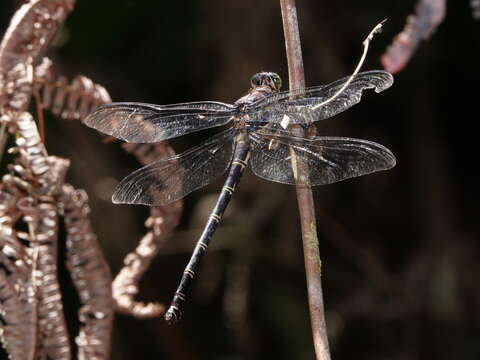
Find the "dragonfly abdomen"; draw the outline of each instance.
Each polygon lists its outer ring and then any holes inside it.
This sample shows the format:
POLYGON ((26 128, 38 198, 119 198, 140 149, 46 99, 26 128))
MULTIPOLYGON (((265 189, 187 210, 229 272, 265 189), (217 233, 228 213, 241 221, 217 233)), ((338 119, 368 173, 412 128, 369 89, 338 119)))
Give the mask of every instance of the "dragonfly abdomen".
POLYGON ((247 136, 245 132, 240 132, 237 136, 235 151, 228 175, 216 204, 210 216, 202 234, 196 245, 190 260, 183 273, 182 278, 169 308, 165 315, 165 319, 170 323, 174 323, 180 319, 182 312, 182 307, 186 300, 188 290, 200 264, 200 262, 207 249, 211 239, 214 234, 239 181, 248 163, 250 149, 247 136))

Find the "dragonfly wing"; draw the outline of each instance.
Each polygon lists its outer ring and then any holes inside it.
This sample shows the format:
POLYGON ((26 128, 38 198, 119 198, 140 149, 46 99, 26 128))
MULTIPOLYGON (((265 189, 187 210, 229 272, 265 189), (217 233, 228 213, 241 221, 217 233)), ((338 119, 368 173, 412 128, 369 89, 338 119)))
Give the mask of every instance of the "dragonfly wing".
POLYGON ((334 96, 348 81, 348 77, 341 79, 327 85, 283 92, 271 95, 254 104, 250 110, 250 118, 252 122, 257 122, 264 123, 269 122, 278 123, 285 127, 289 124, 310 124, 316 121, 329 118, 343 111, 360 102, 363 90, 372 88, 378 93, 390 87, 393 83, 393 79, 392 75, 384 71, 368 71, 357 74, 346 88, 335 98, 331 101, 325 102, 334 96))
POLYGON ((225 125, 235 113, 235 109, 233 105, 216 102, 193 102, 189 103, 168 105, 157 105, 141 103, 113 103, 101 106, 86 117, 83 121, 86 125, 104 133, 128 142, 143 143, 153 143, 205 129, 225 125))
POLYGON ((251 133, 252 146, 250 166, 256 175, 267 180, 281 183, 294 185, 299 183, 311 186, 324 185, 375 172, 392 168, 395 164, 395 158, 391 151, 379 144, 364 140, 339 137, 316 137, 308 139, 304 138, 277 135, 273 133, 266 135, 261 135, 257 133, 251 133), (306 178, 299 178, 296 168, 304 167, 308 169, 306 178))
POLYGON ((161 160, 148 165, 130 174, 119 183, 112 197, 113 203, 141 204, 155 206, 164 205, 182 198, 193 191, 206 185, 224 173, 230 165, 233 155, 234 129, 228 129, 209 139, 203 143, 183 153, 168 159, 161 160))

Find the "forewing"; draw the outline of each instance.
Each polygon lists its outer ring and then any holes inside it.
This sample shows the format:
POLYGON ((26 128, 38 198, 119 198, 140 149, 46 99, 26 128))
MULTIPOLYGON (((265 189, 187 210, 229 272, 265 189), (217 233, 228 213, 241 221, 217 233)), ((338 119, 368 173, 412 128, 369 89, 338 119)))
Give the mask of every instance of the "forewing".
POLYGON ((193 191, 206 185, 224 173, 229 166, 233 156, 234 134, 234 129, 229 129, 209 139, 205 142, 177 156, 150 164, 130 174, 119 183, 112 197, 113 203, 141 204, 155 206, 164 205, 182 198, 193 191))
POLYGON ((86 125, 106 134, 110 135, 128 142, 147 143, 157 142, 205 129, 224 125, 230 120, 236 109, 231 105, 218 102, 193 102, 189 103, 168 105, 157 105, 141 103, 113 103, 101 106, 88 115, 83 121, 86 125))
POLYGON ((310 139, 277 135, 273 133, 266 135, 261 135, 257 133, 251 133, 252 146, 250 166, 256 175, 267 180, 281 183, 294 185, 299 183, 311 186, 330 184, 350 178, 392 168, 395 164, 395 158, 391 151, 379 144, 365 140, 337 137, 315 137, 310 139), (301 168, 306 169, 307 176, 301 179, 298 175, 301 168))
POLYGON ((393 83, 393 79, 392 75, 384 71, 367 71, 356 75, 350 84, 335 98, 331 101, 323 105, 318 106, 335 95, 345 84, 349 78, 347 77, 326 85, 273 94, 254 104, 249 110, 250 121, 255 122, 264 123, 269 122, 278 123, 285 127, 289 124, 309 124, 313 122, 331 117, 343 111, 360 102, 363 90, 372 88, 378 93, 390 87, 393 83))

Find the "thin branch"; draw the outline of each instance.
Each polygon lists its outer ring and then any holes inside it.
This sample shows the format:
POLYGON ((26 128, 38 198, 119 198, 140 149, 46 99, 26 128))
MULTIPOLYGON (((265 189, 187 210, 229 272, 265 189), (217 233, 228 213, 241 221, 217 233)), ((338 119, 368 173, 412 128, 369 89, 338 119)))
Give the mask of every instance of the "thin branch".
POLYGON ((311 108, 315 110, 331 102, 344 92, 344 91, 350 84, 353 80, 355 76, 360 70, 365 60, 366 56, 368 52, 370 42, 375 34, 381 31, 383 23, 387 20, 385 20, 375 26, 363 42, 364 49, 361 57, 354 71, 349 78, 345 83, 333 96, 318 104, 311 108))
POLYGON ((0 164, 2 160, 7 140, 8 135, 6 129, 7 131, 7 119, 0 119, 0 164))
MULTIPOLYGON (((303 186, 297 186, 296 190, 302 231, 302 235, 307 282, 307 287, 313 338, 316 356, 320 360, 329 360, 330 356, 325 318, 321 280, 321 265, 316 228, 316 222, 313 198, 311 188, 303 186)), ((296 9, 295 0, 280 0, 284 32, 289 73, 290 90, 299 89, 305 87, 304 71, 301 48, 296 9)))
POLYGON ((420 0, 416 7, 415 14, 408 17, 406 26, 402 32, 396 36, 384 55, 382 55, 381 61, 385 69, 394 74, 399 72, 405 67, 412 57, 422 40, 428 40, 444 19, 446 12, 446 0, 420 0))
POLYGON ((43 110, 44 110, 41 100, 40 92, 38 88, 34 87, 33 90, 33 95, 35 99, 36 110, 38 119, 38 124, 40 137, 42 142, 45 143, 45 121, 44 114, 43 110))
POLYGON ((480 19, 480 0, 470 0, 470 5, 472 9, 472 15, 474 18, 475 19, 480 19))

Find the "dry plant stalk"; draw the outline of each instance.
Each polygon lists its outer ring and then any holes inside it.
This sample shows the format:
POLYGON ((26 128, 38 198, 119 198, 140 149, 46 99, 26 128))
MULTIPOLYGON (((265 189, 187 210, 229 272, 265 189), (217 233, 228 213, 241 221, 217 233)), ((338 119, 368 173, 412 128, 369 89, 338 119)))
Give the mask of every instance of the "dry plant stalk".
MULTIPOLYGON (((316 356, 317 359, 324 360, 330 360, 330 355, 325 318, 321 280, 321 264, 316 227, 316 222, 312 190, 306 186, 300 185, 296 187, 302 233, 303 247, 307 281, 307 288, 313 339, 316 356)), ((305 87, 304 71, 295 0, 280 0, 289 73, 290 90, 300 89, 305 87)), ((300 172, 309 171, 305 168, 300 168, 300 172)), ((312 127, 312 132, 316 128, 312 127)))
POLYGON ((382 64, 387 71, 393 73, 398 73, 405 67, 412 57, 422 40, 428 40, 444 19, 446 12, 446 0, 420 0, 416 7, 415 15, 410 15, 407 19, 407 23, 403 31, 396 36, 392 44, 388 47, 386 53, 381 58, 382 64))

